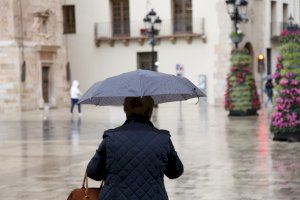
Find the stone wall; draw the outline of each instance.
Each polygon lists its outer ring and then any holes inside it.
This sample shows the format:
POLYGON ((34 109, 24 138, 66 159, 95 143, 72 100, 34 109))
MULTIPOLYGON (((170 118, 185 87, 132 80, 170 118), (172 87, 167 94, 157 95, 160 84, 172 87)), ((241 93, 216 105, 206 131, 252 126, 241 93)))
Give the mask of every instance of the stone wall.
POLYGON ((19 74, 19 69, 18 48, 13 47, 7 48, 5 48, 5 52, 3 51, 3 47, 0 47, 0 102, 0 112, 13 112, 20 111, 20 87, 19 82, 20 78, 19 74))
POLYGON ((49 82, 49 107, 57 107, 66 106, 69 98, 68 93, 69 85, 66 79, 66 50, 63 39, 63 33, 61 4, 61 0, 2 0, 0 3, 0 21, 1 25, 0 34, 0 58, 0 112, 15 111, 23 111, 36 109, 44 107, 42 87, 42 67, 46 66, 50 67, 49 82), (24 60, 26 64, 25 72, 26 76, 25 81, 21 81, 21 67, 24 60))
MULTIPOLYGON (((216 6, 217 12, 218 10, 219 29, 222 30, 219 36, 219 45, 216 46, 216 54, 218 58, 216 62, 217 70, 214 74, 214 77, 217 81, 214 88, 215 91, 219 91, 219 95, 216 100, 216 104, 220 105, 224 103, 224 96, 226 85, 226 76, 229 71, 229 67, 230 53, 233 47, 233 44, 230 44, 229 34, 234 30, 232 23, 226 9, 226 5, 224 1, 219 1, 216 6)), ((245 33, 245 37, 243 41, 239 44, 239 48, 244 48, 247 43, 251 45, 253 49, 253 72, 258 87, 260 83, 260 77, 257 71, 257 64, 256 59, 259 53, 265 53, 264 38, 265 24, 264 17, 265 19, 264 8, 264 2, 256 0, 254 1, 249 1, 247 16, 249 18, 249 22, 241 25, 241 30, 245 33)))
POLYGON ((215 103, 217 105, 224 105, 224 97, 226 89, 226 76, 229 71, 229 66, 230 54, 232 47, 229 42, 229 35, 231 31, 231 21, 229 16, 227 13, 226 9, 226 5, 224 1, 218 1, 216 4, 216 10, 218 14, 218 27, 220 31, 220 33, 218 39, 218 45, 216 45, 215 49, 215 53, 217 57, 217 59, 215 63, 215 67, 216 69, 214 73, 214 78, 216 82, 214 86, 214 90, 216 94, 216 98, 215 103))
POLYGON ((19 82, 20 78, 19 65, 19 50, 17 42, 14 39, 14 33, 15 29, 14 24, 14 2, 9 0, 2 0, 0 3, 0 65, 0 112, 14 112, 20 110, 20 87, 19 82))

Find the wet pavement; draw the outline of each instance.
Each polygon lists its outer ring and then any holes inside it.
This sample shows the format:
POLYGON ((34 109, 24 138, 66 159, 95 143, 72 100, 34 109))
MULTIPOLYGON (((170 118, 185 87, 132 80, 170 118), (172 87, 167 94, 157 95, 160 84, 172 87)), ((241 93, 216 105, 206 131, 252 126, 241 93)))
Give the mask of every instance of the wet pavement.
MULTIPOLYGON (((175 147, 185 166, 185 174, 177 180, 166 180, 166 187, 171 200, 256 200, 293 200, 300 199, 300 143, 285 143, 273 142, 267 123, 270 112, 261 112, 259 117, 229 118, 222 107, 213 107, 190 103, 172 103, 160 105, 154 113, 153 121, 158 128, 170 130, 175 147)), ((84 106, 84 116, 70 116, 67 109, 44 111, 25 112, 20 115, 12 115, 0 116, 0 199, 7 200, 24 199, 43 200, 66 199, 72 189, 80 187, 85 166, 97 148, 104 130, 120 125, 125 120, 121 107, 100 107, 84 106)), ((99 186, 98 182, 91 182, 91 186, 99 186)))

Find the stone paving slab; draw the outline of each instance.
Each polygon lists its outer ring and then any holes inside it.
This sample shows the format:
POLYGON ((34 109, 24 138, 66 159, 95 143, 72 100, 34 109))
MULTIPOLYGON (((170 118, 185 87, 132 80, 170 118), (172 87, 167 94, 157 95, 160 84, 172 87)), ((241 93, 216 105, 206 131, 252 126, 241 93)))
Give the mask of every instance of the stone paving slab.
MULTIPOLYGON (((185 172, 183 176, 175 180, 165 179, 168 193, 171 200, 191 200, 260 200, 264 199, 277 200, 293 200, 300 199, 300 143, 283 143, 273 142, 267 123, 270 112, 261 112, 259 117, 229 118, 223 108, 187 103, 161 104, 154 114, 153 121, 157 127, 170 130, 175 147, 185 166, 185 172)), ((121 107, 94 107, 84 106, 84 116, 70 116, 67 109, 44 111, 36 111, 23 113, 19 115, 13 115, 0 116, 0 180, 0 199, 6 200, 25 199, 42 200, 65 199, 73 188, 80 187, 85 166, 97 148, 104 130, 118 126, 125 119, 121 107)), ((99 182, 91 182, 91 186, 99 186, 99 182)))

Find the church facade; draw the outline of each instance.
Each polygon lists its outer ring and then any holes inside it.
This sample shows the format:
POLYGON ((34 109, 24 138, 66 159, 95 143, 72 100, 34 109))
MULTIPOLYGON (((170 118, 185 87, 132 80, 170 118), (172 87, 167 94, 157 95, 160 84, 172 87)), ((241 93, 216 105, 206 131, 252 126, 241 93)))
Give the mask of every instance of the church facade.
POLYGON ((1 0, 0 3, 0 100, 0 113, 25 111, 48 107, 59 107, 64 106, 68 102, 69 78, 67 62, 67 56, 63 34, 63 19, 61 9, 61 2, 58 0, 41 0, 37 1, 33 0, 1 0))

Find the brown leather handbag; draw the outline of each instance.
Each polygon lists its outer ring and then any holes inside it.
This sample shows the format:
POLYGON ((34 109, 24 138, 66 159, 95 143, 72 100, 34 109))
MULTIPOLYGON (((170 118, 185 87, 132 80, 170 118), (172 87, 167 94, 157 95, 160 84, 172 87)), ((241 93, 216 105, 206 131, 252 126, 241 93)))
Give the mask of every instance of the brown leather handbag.
POLYGON ((79 189, 74 189, 69 195, 67 200, 98 200, 100 191, 103 185, 104 181, 102 181, 100 188, 89 188, 88 185, 88 179, 86 171, 84 177, 82 185, 83 186, 79 189))

